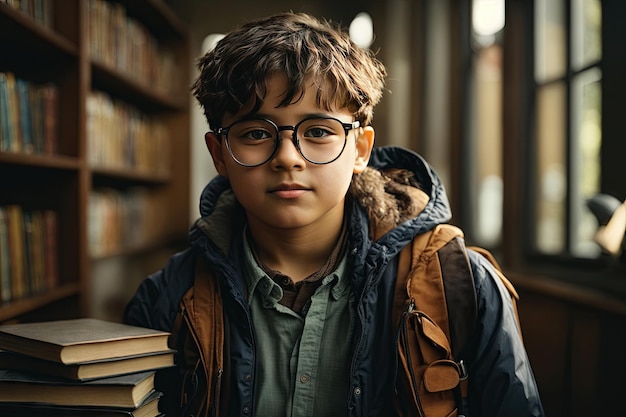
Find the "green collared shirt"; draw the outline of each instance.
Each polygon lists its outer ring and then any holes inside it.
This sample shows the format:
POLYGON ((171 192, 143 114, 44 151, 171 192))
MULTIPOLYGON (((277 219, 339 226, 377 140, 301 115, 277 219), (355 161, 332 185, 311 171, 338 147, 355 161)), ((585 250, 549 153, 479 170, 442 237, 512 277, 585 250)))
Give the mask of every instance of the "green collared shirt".
POLYGON ((347 261, 345 254, 334 272, 322 279, 322 283, 313 295, 309 304, 302 316, 279 303, 283 293, 281 287, 272 280, 255 261, 249 244, 246 239, 245 273, 248 287, 249 301, 256 340, 255 414, 259 416, 281 416, 294 417, 323 416, 346 416, 349 385, 351 341, 353 332, 354 300, 348 279, 345 275, 347 261))

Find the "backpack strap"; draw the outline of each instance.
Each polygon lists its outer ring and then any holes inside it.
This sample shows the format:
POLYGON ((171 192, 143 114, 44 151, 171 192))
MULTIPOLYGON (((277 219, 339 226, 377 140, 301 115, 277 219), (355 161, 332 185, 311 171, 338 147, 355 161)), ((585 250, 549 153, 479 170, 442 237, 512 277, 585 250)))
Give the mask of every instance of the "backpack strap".
POLYGON ((398 266, 394 299, 394 323, 399 324, 398 337, 398 351, 399 365, 394 406, 398 415, 409 416, 425 416, 436 415, 457 416, 456 393, 463 375, 462 368, 454 361, 450 341, 450 326, 446 296, 439 255, 439 251, 451 241, 463 236, 461 230, 451 225, 439 225, 432 230, 417 236, 399 254, 398 266))
POLYGON ((220 399, 223 395, 220 391, 223 384, 225 356, 224 346, 225 340, 225 322, 219 285, 202 254, 197 254, 195 261, 195 275, 194 284, 187 291, 181 300, 179 308, 168 343, 170 347, 177 350, 177 366, 183 369, 180 380, 173 383, 179 388, 179 395, 168 394, 179 398, 167 398, 167 409, 178 415, 182 409, 186 413, 198 416, 220 415, 220 399))
POLYGON ((444 284, 442 277, 441 262, 431 262, 433 256, 438 255, 439 250, 444 247, 451 241, 458 237, 463 237, 462 230, 450 224, 439 224, 430 233, 419 236, 414 239, 412 247, 411 270, 413 271, 406 284, 406 289, 409 299, 413 300, 417 308, 427 314, 444 332, 450 341, 449 313, 444 284), (413 279, 420 276, 425 279, 413 279))
POLYGON ((455 238, 440 249, 438 254, 442 273, 450 326, 450 339, 453 356, 458 359, 461 351, 468 341, 474 327, 477 315, 477 305, 474 281, 463 238, 455 238))

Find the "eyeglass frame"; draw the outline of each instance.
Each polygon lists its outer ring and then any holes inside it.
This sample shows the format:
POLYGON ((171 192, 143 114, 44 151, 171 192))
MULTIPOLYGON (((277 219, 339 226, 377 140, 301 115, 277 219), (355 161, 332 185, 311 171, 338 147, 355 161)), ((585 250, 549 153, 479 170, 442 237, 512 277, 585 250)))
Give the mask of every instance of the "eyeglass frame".
POLYGON ((348 133, 352 130, 361 127, 360 121, 356 120, 349 123, 344 122, 334 117, 328 116, 311 116, 303 119, 295 125, 278 125, 270 119, 259 117, 252 117, 238 120, 226 127, 220 127, 215 129, 215 134, 225 139, 226 146, 230 155, 236 163, 242 166, 251 168, 260 166, 270 161, 276 154, 282 143, 282 137, 280 132, 288 130, 292 131, 291 139, 299 154, 308 162, 317 165, 324 165, 329 164, 337 160, 344 152, 347 142, 348 133), (257 164, 246 164, 237 159, 233 153, 228 137, 228 133, 231 127, 237 123, 251 120, 256 120, 268 122, 276 129, 276 137, 274 140, 274 149, 268 158, 262 162, 257 164), (321 162, 313 161, 306 157, 302 151, 299 140, 296 133, 299 126, 308 121, 315 119, 335 120, 340 123, 343 128, 345 133, 343 146, 337 156, 326 162, 321 162))

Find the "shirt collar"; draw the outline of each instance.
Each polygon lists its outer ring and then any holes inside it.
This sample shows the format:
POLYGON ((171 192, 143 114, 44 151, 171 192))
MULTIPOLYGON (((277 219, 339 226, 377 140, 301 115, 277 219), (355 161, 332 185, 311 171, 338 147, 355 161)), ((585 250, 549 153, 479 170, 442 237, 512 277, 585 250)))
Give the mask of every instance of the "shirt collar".
MULTIPOLYGON (((244 258, 243 267, 248 293, 248 302, 249 304, 257 291, 262 298, 264 307, 270 308, 275 306, 279 302, 283 295, 282 288, 267 275, 264 270, 260 267, 255 259, 247 234, 244 229, 243 237, 244 249, 244 258)), ((340 261, 334 271, 322 279, 322 283, 320 288, 331 284, 331 296, 336 300, 343 296, 349 288, 349 281, 346 276, 347 266, 347 258, 345 250, 340 261)))

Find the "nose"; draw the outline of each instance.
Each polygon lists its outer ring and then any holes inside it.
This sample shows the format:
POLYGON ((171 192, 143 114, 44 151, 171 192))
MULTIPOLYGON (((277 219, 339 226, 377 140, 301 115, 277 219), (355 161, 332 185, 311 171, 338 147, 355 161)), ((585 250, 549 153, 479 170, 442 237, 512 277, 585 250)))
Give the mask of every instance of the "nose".
POLYGON ((306 163, 306 161, 297 148, 295 140, 295 132, 293 127, 283 127, 278 131, 281 139, 275 154, 271 161, 272 168, 277 169, 283 168, 284 169, 298 169, 304 167, 306 163))

